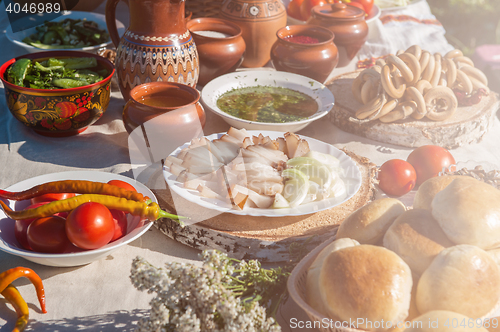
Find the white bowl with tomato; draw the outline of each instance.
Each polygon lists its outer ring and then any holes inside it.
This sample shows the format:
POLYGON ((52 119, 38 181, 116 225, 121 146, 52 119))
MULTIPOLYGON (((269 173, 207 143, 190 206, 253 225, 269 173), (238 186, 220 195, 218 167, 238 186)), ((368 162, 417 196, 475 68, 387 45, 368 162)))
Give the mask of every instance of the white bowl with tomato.
MULTIPOLYGON (((39 218, 23 223, 19 220, 15 221, 7 217, 4 211, 0 209, 0 250, 42 265, 60 267, 68 267, 85 265, 101 259, 142 236, 154 223, 120 211, 107 209, 104 205, 87 203, 70 212, 43 218, 39 218), (106 219, 103 226, 98 224, 98 219, 106 219), (95 224, 82 224, 86 220, 93 220, 95 224), (70 223, 71 218, 70 234, 66 226, 70 223), (92 229, 82 231, 82 227, 89 227, 92 229), (72 244, 77 242, 79 247, 72 244), (110 223, 110 213, 112 218, 110 223)), ((141 194, 150 198, 152 202, 158 203, 155 195, 144 185, 130 178, 116 174, 93 171, 73 171, 48 174, 28 179, 13 185, 5 190, 13 192, 19 192, 44 183, 63 180, 85 180, 113 184, 128 190, 134 190, 141 194)), ((3 200, 12 210, 20 211, 34 204, 40 205, 50 200, 57 200, 67 198, 67 194, 49 194, 43 196, 21 201, 3 200)))

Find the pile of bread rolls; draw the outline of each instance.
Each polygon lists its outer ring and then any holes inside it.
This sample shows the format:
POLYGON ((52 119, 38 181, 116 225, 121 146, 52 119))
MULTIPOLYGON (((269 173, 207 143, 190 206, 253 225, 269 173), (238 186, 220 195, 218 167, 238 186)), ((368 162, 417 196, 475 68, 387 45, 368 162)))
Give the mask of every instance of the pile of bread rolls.
POLYGON ((500 191, 492 186, 468 176, 442 176, 429 179, 421 185, 416 193, 413 208, 408 210, 399 200, 392 198, 382 198, 369 203, 348 216, 339 228, 336 240, 320 252, 308 270, 306 284, 307 303, 315 310, 334 321, 349 322, 357 321, 355 328, 372 331, 486 331, 487 317, 497 310, 500 299, 500 191), (450 325, 455 321, 465 321, 466 327, 450 325))

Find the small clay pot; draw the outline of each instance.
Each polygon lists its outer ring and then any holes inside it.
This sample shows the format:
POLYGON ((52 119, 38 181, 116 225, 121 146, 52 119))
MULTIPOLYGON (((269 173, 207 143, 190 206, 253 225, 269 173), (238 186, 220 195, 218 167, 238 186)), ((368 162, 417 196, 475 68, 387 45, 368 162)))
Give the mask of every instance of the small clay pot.
POLYGON ((130 133, 136 128, 157 117, 162 117, 150 122, 170 136, 175 137, 174 132, 187 132, 204 127, 206 119, 205 111, 199 101, 200 95, 197 90, 185 84, 174 82, 151 82, 139 85, 133 88, 130 93, 130 98, 126 104, 123 111, 123 119, 126 130, 130 133), (168 106, 152 106, 149 104, 145 104, 145 98, 160 98, 163 100, 172 101, 172 105, 168 106))
POLYGON ((278 39, 271 49, 271 56, 272 62, 275 68, 280 71, 285 71, 309 77, 324 84, 328 77, 335 68, 338 62, 339 57, 337 48, 333 41, 335 35, 329 30, 320 26, 304 25, 291 25, 278 30, 277 35, 278 39), (302 36, 308 38, 308 43, 298 43, 292 41, 288 38, 302 36))
POLYGON ((246 47, 245 42, 242 36, 242 32, 239 26, 226 20, 217 18, 197 18, 191 20, 187 23, 187 27, 190 31, 197 47, 200 65, 198 84, 204 85, 214 78, 233 71, 241 65, 246 47), (226 36, 207 36, 209 32, 217 34, 222 34, 226 36))
POLYGON ((368 34, 368 26, 365 20, 365 13, 362 9, 342 3, 337 3, 313 7, 310 18, 307 23, 311 25, 319 25, 329 29, 335 34, 335 43, 339 51, 339 60, 338 67, 342 67, 348 65, 366 41, 368 34))

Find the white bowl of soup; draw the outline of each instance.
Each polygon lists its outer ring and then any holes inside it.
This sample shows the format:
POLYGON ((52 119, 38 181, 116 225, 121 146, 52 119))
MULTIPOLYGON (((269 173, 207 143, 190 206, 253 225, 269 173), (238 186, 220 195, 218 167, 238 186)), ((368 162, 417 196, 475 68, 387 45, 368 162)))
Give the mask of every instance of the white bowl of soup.
POLYGON ((330 90, 323 84, 307 77, 287 72, 275 71, 251 70, 231 73, 221 76, 209 82, 201 92, 201 99, 205 109, 208 109, 221 117, 230 125, 239 129, 244 128, 248 130, 264 130, 290 132, 295 132, 301 130, 314 121, 324 117, 332 109, 334 102, 334 97, 330 90))

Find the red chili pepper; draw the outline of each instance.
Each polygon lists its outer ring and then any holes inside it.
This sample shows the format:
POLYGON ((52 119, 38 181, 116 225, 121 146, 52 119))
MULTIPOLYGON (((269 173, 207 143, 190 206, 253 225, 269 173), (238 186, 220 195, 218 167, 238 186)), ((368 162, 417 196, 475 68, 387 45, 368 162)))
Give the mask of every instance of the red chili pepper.
POLYGON ((136 201, 146 201, 150 199, 137 192, 131 191, 112 185, 105 183, 82 180, 64 180, 45 183, 21 192, 11 192, 3 190, 0 190, 0 198, 18 201, 28 199, 45 194, 54 193, 66 193, 89 194, 99 194, 120 197, 136 201))
POLYGON ((18 316, 15 327, 12 332, 19 332, 23 331, 27 325, 29 318, 29 309, 27 304, 15 286, 10 283, 1 293, 11 304, 14 308, 18 316))
POLYGON ((142 202, 135 201, 113 196, 90 194, 85 194, 62 200, 54 201, 33 209, 28 209, 20 211, 14 211, 7 206, 4 202, 0 201, 0 205, 3 209, 7 216, 15 220, 48 217, 60 212, 68 212, 85 203, 90 202, 100 203, 110 209, 114 209, 124 211, 136 216, 141 216, 153 221, 159 218, 169 218, 174 220, 178 220, 182 217, 168 213, 160 209, 159 205, 153 202, 149 204, 142 202))
POLYGON ((35 287, 38 299, 40 303, 41 309, 43 313, 46 313, 45 294, 42 281, 40 277, 31 269, 22 267, 17 267, 8 270, 0 274, 0 292, 2 292, 15 280, 21 277, 25 277, 31 281, 35 287))

